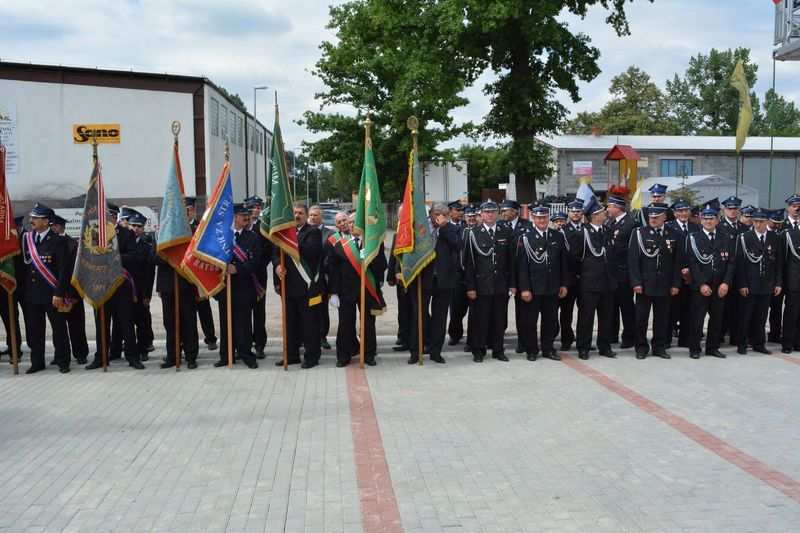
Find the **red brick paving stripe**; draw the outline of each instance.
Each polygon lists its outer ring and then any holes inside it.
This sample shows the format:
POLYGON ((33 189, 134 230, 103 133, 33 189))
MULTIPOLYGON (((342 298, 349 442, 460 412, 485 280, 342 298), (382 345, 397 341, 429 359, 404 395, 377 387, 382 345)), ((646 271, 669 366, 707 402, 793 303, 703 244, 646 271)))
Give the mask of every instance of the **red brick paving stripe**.
POLYGON ((715 454, 733 464, 757 479, 781 492, 793 500, 800 502, 800 483, 793 479, 761 462, 692 423, 607 376, 570 356, 562 353, 562 361, 575 370, 667 424, 715 454))
POLYGON ((403 532, 403 527, 375 412, 365 371, 356 364, 350 364, 346 371, 357 476, 360 495, 364 532, 369 533, 376 532, 403 532))
POLYGON ((800 359, 787 355, 780 353, 775 353, 771 355, 771 356, 775 358, 781 359, 792 363, 800 365, 800 359))

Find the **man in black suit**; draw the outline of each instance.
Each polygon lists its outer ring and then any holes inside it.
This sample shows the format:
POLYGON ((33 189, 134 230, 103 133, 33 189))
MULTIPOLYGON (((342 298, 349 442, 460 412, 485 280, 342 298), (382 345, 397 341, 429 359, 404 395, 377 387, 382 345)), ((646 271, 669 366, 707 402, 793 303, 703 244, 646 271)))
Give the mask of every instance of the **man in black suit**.
POLYGON ((129 264, 128 271, 135 283, 136 292, 133 304, 133 316, 136 338, 136 346, 140 361, 145 361, 149 359, 148 348, 153 342, 151 335, 149 307, 151 302, 155 271, 150 259, 154 245, 144 232, 147 217, 131 208, 128 219, 128 224, 133 234, 130 245, 134 252, 135 261, 129 264))
POLYGON ((180 332, 180 347, 189 369, 197 369, 197 358, 199 349, 197 324, 196 295, 196 287, 179 274, 166 262, 156 254, 156 247, 152 246, 150 254, 150 264, 156 266, 156 274, 155 289, 162 303, 162 316, 163 324, 166 334, 166 356, 160 365, 162 369, 176 367, 176 352, 175 347, 176 331, 180 332), (178 324, 175 323, 175 298, 179 298, 179 311, 178 324), (178 295, 175 290, 175 278, 176 274, 178 282, 178 295))
POLYGON ((517 288, 523 302, 522 311, 523 321, 518 325, 518 329, 526 331, 524 348, 529 361, 535 361, 539 353, 537 330, 538 322, 541 315, 541 349, 544 357, 560 361, 560 357, 556 352, 553 345, 558 329, 558 299, 566 296, 567 292, 566 284, 569 275, 567 253, 567 244, 564 235, 559 230, 549 229, 550 215, 550 208, 537 204, 531 204, 529 208, 533 219, 534 228, 519 237, 517 253, 517 288))
POLYGON ((516 276, 515 251, 513 245, 513 233, 509 226, 497 223, 498 205, 490 200, 481 204, 481 216, 482 224, 471 229, 467 239, 465 255, 465 281, 468 297, 473 303, 470 313, 475 315, 474 320, 475 333, 470 340, 474 362, 483 362, 488 345, 492 351, 492 357, 501 361, 509 361, 504 352, 504 334, 507 323, 508 296, 516 294, 516 276))
POLYGON ((597 345, 600 355, 615 358, 616 354, 611 348, 611 335, 614 292, 617 287, 615 257, 613 253, 612 234, 602 226, 606 217, 605 208, 593 197, 583 210, 588 222, 575 237, 570 248, 571 259, 579 264, 580 293, 578 305, 577 340, 577 347, 580 359, 588 359, 588 353, 591 347, 592 333, 596 312, 598 321, 597 345))
MULTIPOLYGON (((297 264, 286 254, 284 266, 280 266, 280 252, 277 247, 273 255, 273 262, 276 276, 274 280, 276 293, 280 294, 280 279, 286 279, 286 339, 289 364, 300 364, 299 346, 300 342, 299 327, 302 332, 302 342, 305 349, 303 362, 300 368, 309 369, 318 366, 321 348, 318 324, 313 306, 321 303, 317 281, 322 255, 322 239, 320 230, 308 224, 308 209, 303 203, 296 203, 294 207, 298 246, 301 263, 297 264)), ((282 366, 282 361, 277 361, 275 366, 282 366)))
POLYGON ((793 212, 800 211, 800 196, 792 195, 787 201, 789 215, 783 224, 783 231, 781 235, 782 247, 786 251, 783 263, 783 292, 786 296, 783 318, 783 332, 781 340, 783 354, 789 354, 793 351, 800 351, 800 224, 793 212))
POLYGON ((272 256, 272 243, 260 233, 260 218, 263 207, 264 200, 256 195, 243 199, 244 207, 250 209, 249 222, 247 228, 257 236, 260 259, 255 272, 258 298, 252 303, 252 316, 253 344, 257 359, 266 359, 264 351, 268 338, 266 327, 266 302, 267 272, 272 256))
MULTIPOLYGON (((218 348, 213 315, 210 304, 209 298, 198 299, 195 306, 197 318, 199 319, 202 331, 204 335, 204 342, 209 350, 213 351, 218 348)), ((196 218, 196 198, 187 196, 185 199, 187 214, 192 232, 196 231, 200 223, 196 218)))
MULTIPOLYGON (((521 207, 519 203, 513 200, 505 199, 502 204, 501 211, 502 223, 512 230, 512 247, 516 250, 520 237, 532 229, 533 225, 530 220, 523 219, 519 217, 521 207)), ((522 312, 523 302, 518 291, 514 296, 514 301, 515 319, 517 326, 517 345, 515 349, 515 353, 524 353, 526 344, 526 333, 525 329, 520 327, 524 320, 522 312)))
MULTIPOLYGON (((448 334, 450 338, 448 345, 453 346, 459 343, 464 334, 463 320, 467 313, 469 308, 469 300, 466 295, 466 288, 464 280, 464 258, 463 249, 465 240, 469 226, 466 222, 459 219, 454 220, 452 217, 452 208, 450 224, 456 226, 462 246, 461 250, 458 254, 452 300, 450 308, 450 319, 448 329, 448 334)), ((472 218, 474 224, 475 212, 474 207, 470 205, 464 208, 464 213, 467 218, 472 218)))
POLYGON ((320 268, 319 285, 322 301, 319 306, 315 306, 318 314, 318 318, 320 325, 320 341, 322 349, 331 349, 331 345, 326 338, 330 329, 330 319, 328 305, 330 293, 330 274, 327 269, 328 261, 333 250, 333 245, 332 240, 335 230, 331 228, 327 227, 323 224, 323 211, 320 206, 315 205, 309 208, 309 224, 319 229, 322 235, 323 257, 320 268))
POLYGON ((636 312, 633 293, 629 282, 628 265, 628 254, 630 239, 633 232, 639 225, 635 219, 627 213, 628 202, 626 198, 617 196, 609 196, 607 203, 607 213, 609 217, 605 227, 611 235, 612 250, 617 270, 615 274, 617 281, 617 287, 614 294, 614 304, 612 332, 612 344, 619 338, 620 321, 622 328, 620 349, 632 348, 635 344, 636 332, 636 312))
POLYGON ((734 241, 729 234, 718 229, 718 210, 707 204, 701 211, 702 230, 693 232, 687 239, 685 260, 690 270, 690 298, 689 343, 690 357, 696 359, 700 358, 702 333, 706 315, 709 317, 706 334, 705 355, 723 358, 727 357, 720 350, 720 333, 725 300, 734 281, 734 241))
MULTIPOLYGON (((565 297, 559 300, 559 323, 561 335, 561 351, 568 351, 575 341, 575 333, 572 326, 574 310, 580 291, 580 282, 578 275, 580 263, 568 256, 569 275, 567 281, 567 293, 565 297)), ((565 237, 568 249, 572 246, 577 234, 583 238, 583 202, 576 199, 566 204, 568 219, 561 229, 565 237)))
POLYGON ((771 297, 781 294, 783 279, 783 248, 781 238, 774 232, 767 231, 768 213, 762 208, 753 213, 753 229, 739 235, 736 250, 736 285, 742 298, 738 326, 740 336, 737 353, 746 355, 748 340, 756 352, 767 354, 772 353, 765 346, 766 338, 765 327, 771 297))
MULTIPOLYGON (((785 293, 781 291, 781 294, 776 295, 771 298, 769 309, 769 319, 768 317, 769 330, 767 338, 768 342, 782 344, 782 317, 785 297, 785 293)), ((777 209, 769 211, 768 231, 773 232, 779 236, 783 242, 782 234, 783 230, 784 214, 785 209, 777 209)))
MULTIPOLYGON (((723 321, 722 335, 729 334, 729 341, 731 345, 738 346, 747 341, 747 331, 739 332, 739 320, 743 309, 744 303, 739 291, 731 291, 726 300, 723 321)), ((735 248, 739 240, 738 237, 751 228, 739 221, 742 200, 735 196, 731 196, 721 202, 724 216, 718 226, 719 230, 728 233, 733 239, 735 248)))
POLYGON ((464 227, 466 223, 464 219, 466 206, 459 200, 455 200, 447 204, 450 221, 453 224, 464 227))
MULTIPOLYGON (((450 223, 446 217, 447 207, 439 202, 430 207, 428 223, 429 230, 435 241, 435 259, 426 265, 408 288, 411 299, 411 318, 417 317, 419 307, 417 285, 421 280, 422 286, 423 336, 428 341, 430 360, 439 363, 446 363, 441 354, 446 332, 447 317, 455 284, 455 275, 458 263, 458 255, 462 248, 462 244, 459 226, 450 223)), ((416 364, 419 360, 418 329, 412 322, 408 364, 416 364)))
POLYGON ((233 241, 230 261, 227 266, 226 274, 230 274, 230 284, 214 296, 218 301, 220 321, 220 359, 214 363, 215 367, 228 366, 228 334, 232 335, 232 345, 235 357, 241 360, 251 369, 258 368, 256 354, 252 352, 253 340, 252 313, 253 303, 258 299, 259 293, 256 281, 256 273, 260 260, 259 240, 255 233, 247 229, 250 224, 250 208, 239 203, 234 204, 233 241), (231 321, 233 332, 228 332, 227 315, 227 291, 231 294, 231 321))
POLYGON ((55 216, 54 211, 48 207, 37 203, 30 213, 31 230, 23 241, 22 252, 27 273, 25 284, 25 303, 28 315, 27 341, 31 349, 31 366, 25 373, 30 374, 45 370, 45 339, 46 319, 50 323, 55 351, 54 358, 61 373, 70 372, 69 342, 67 336, 65 305, 73 267, 66 239, 49 230, 49 223, 55 216))
POLYGON ((667 346, 671 345, 674 330, 679 330, 677 346, 688 347, 691 327, 689 322, 690 318, 691 293, 690 289, 690 270, 686 262, 687 252, 686 247, 688 236, 693 233, 700 231, 701 227, 690 221, 691 207, 690 202, 684 199, 679 199, 672 203, 671 209, 675 219, 667 222, 666 226, 675 232, 679 241, 679 256, 681 260, 680 268, 681 278, 680 292, 675 296, 671 297, 670 306, 670 313, 667 346))
POLYGON ((631 236, 628 257, 628 266, 629 282, 636 296, 636 359, 644 359, 652 348, 653 355, 666 359, 671 358, 666 349, 668 330, 670 296, 677 295, 681 281, 678 257, 679 238, 677 231, 665 226, 666 217, 668 210, 667 204, 651 204, 648 208, 649 226, 636 228, 631 236), (650 317, 651 307, 653 318, 652 339, 649 345, 647 339, 647 330, 650 317))
POLYGON ((394 252, 396 244, 397 234, 393 236, 388 262, 386 280, 388 285, 396 287, 398 317, 397 318, 398 325, 395 345, 391 349, 396 352, 407 351, 410 345, 411 328, 414 327, 411 312, 411 296, 404 286, 402 279, 402 275, 394 252))
POLYGON ((356 307, 364 316, 364 330, 359 336, 364 343, 365 365, 376 366, 376 349, 375 316, 385 312, 386 306, 381 290, 382 281, 387 264, 383 243, 381 243, 378 253, 368 266, 368 271, 371 275, 366 278, 367 287, 365 293, 366 310, 361 309, 360 297, 361 293, 361 268, 362 262, 359 255, 363 245, 363 238, 352 231, 356 215, 349 216, 350 234, 341 238, 335 242, 328 264, 330 277, 330 297, 332 306, 338 309, 339 321, 336 340, 337 367, 342 368, 349 364, 353 356, 360 354, 360 344, 357 338, 356 315, 356 307))

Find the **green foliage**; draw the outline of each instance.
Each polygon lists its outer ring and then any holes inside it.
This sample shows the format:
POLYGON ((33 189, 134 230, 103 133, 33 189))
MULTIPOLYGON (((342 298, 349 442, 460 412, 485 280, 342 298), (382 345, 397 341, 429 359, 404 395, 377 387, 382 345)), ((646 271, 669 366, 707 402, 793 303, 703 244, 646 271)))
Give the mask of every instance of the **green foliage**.
POLYGON ((770 136, 772 134, 777 137, 783 137, 800 136, 800 111, 796 108, 794 103, 786 100, 783 96, 778 95, 770 88, 765 95, 762 113, 756 115, 750 131, 752 135, 770 136), (774 114, 774 134, 773 131, 773 112, 774 114))
POLYGON ((474 145, 462 145, 458 151, 458 158, 467 160, 468 188, 470 201, 477 201, 481 199, 481 191, 485 188, 497 188, 499 183, 507 182, 510 171, 508 148, 504 146, 485 147, 474 145))
POLYGON ((247 113, 247 109, 241 97, 237 94, 232 94, 228 92, 228 90, 221 86, 217 86, 218 91, 228 98, 232 104, 244 113, 247 113))
POLYGON ((684 199, 688 201, 693 205, 697 205, 701 203, 700 190, 687 186, 684 182, 681 187, 674 189, 667 190, 667 196, 669 200, 670 204, 679 199, 684 199))

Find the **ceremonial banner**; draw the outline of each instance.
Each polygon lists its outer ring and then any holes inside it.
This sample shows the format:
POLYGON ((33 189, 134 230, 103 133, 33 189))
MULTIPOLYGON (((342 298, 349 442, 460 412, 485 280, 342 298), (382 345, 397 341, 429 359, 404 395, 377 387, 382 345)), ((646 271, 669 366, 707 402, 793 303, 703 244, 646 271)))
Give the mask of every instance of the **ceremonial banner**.
POLYGON ((102 178, 101 164, 95 163, 87 191, 76 262, 74 268, 71 283, 86 301, 96 310, 105 303, 124 280, 123 273, 114 224, 107 220, 107 209, 102 178))
POLYGON ((736 151, 739 152, 745 143, 749 129, 753 119, 753 114, 748 87, 743 67, 743 62, 739 58, 730 79, 730 84, 738 90, 740 98, 740 106, 738 122, 736 133, 736 151))
POLYGON ((428 219, 425 205, 423 179, 418 159, 416 152, 412 151, 409 163, 409 170, 400 219, 398 223, 394 254, 400 263, 404 287, 407 288, 424 267, 435 258, 435 243, 429 231, 428 219))
POLYGON ((0 200, 0 285, 10 293, 16 289, 16 281, 13 257, 20 253, 19 241, 14 221, 14 217, 10 199, 8 195, 6 180, 6 146, 0 146, 0 192, 3 196, 0 200))
POLYGON ((210 297, 224 288, 226 267, 230 260, 234 236, 232 227, 233 221, 233 199, 229 171, 229 163, 226 162, 206 210, 195 233, 191 239, 180 266, 185 276, 198 287, 201 297, 210 297))
POLYGON ((157 240, 157 254, 174 269, 186 277, 185 273, 180 267, 189 243, 192 237, 192 232, 186 212, 184 190, 177 141, 173 144, 173 153, 161 210, 161 218, 157 240))
POLYGON ((355 218, 354 232, 363 237, 363 245, 361 251, 361 258, 364 269, 368 266, 377 254, 384 240, 386 231, 384 208, 381 199, 380 191, 371 140, 368 136, 365 142, 365 153, 355 218))
POLYGON ((293 206, 294 201, 286 163, 278 110, 276 111, 271 151, 271 172, 269 185, 271 200, 269 208, 262 211, 260 230, 262 234, 270 240, 294 260, 299 260, 299 252, 293 206))

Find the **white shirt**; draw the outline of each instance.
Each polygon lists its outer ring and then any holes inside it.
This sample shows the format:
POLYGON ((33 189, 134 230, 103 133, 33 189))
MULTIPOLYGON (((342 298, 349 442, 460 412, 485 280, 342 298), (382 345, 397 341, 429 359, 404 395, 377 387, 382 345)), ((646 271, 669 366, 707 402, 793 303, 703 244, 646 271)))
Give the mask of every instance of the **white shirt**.
MULTIPOLYGON (((712 232, 707 231, 709 230, 704 229, 704 231, 709 239, 711 238, 712 232)), ((713 233, 715 236, 716 239, 716 229, 713 233)))
POLYGON ((48 227, 44 232, 40 233, 37 232, 37 236, 39 239, 39 241, 43 241, 47 234, 48 234, 50 230, 48 227))
POLYGON ((754 231, 756 235, 758 240, 761 241, 762 237, 765 239, 767 232, 761 233, 757 232, 759 231, 753 230, 754 231))
POLYGON ((487 225, 485 223, 483 224, 484 228, 488 231, 493 231, 491 232, 496 233, 496 225, 491 227, 487 225))
POLYGON ((602 226, 596 226, 595 224, 591 223, 590 224, 595 230, 596 231, 600 231, 602 228, 602 226))
POLYGON ((617 223, 621 221, 627 214, 627 212, 623 212, 621 215, 615 218, 615 223, 617 223))

